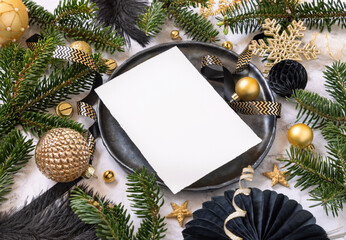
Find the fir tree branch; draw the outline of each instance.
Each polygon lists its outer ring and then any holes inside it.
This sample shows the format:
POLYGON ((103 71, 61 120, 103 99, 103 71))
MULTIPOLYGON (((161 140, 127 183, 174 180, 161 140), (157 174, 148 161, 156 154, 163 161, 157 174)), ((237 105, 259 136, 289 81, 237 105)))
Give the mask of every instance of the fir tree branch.
POLYGON ((70 128, 75 130, 81 133, 84 133, 85 131, 82 124, 80 123, 75 122, 66 118, 46 113, 38 112, 30 112, 26 111, 21 114, 21 115, 17 117, 20 123, 23 127, 25 131, 31 130, 30 131, 35 134, 36 134, 40 137, 45 132, 53 128, 61 127, 70 128))
POLYGON ((11 191, 11 186, 13 183, 13 178, 14 174, 18 172, 28 161, 31 157, 30 153, 33 149, 33 143, 32 139, 28 140, 17 130, 13 130, 6 136, 1 139, 0 144, 0 203, 5 200, 6 200, 5 195, 11 191))
POLYGON ((346 62, 342 62, 338 61, 340 62, 334 62, 332 66, 328 66, 326 67, 326 71, 322 72, 324 73, 324 77, 326 80, 325 87, 326 85, 326 90, 335 100, 337 102, 342 105, 343 105, 344 109, 346 108, 346 62))
POLYGON ((130 206, 135 209, 135 213, 138 217, 143 219, 136 235, 137 240, 156 240, 161 239, 165 237, 164 232, 166 231, 165 226, 164 219, 166 218, 160 216, 159 212, 164 203, 163 196, 160 192, 160 188, 156 181, 154 174, 147 175, 147 171, 144 167, 143 169, 132 174, 127 177, 128 181, 127 185, 128 187, 127 192, 130 193, 127 197, 134 203, 130 206))
POLYGON ((346 122, 346 115, 345 108, 341 105, 326 98, 322 97, 315 93, 310 92, 300 89, 298 89, 293 92, 293 97, 297 103, 296 108, 300 108, 297 116, 297 120, 301 120, 305 123, 310 124, 314 127, 319 127, 326 123, 326 121, 331 121, 339 123, 346 122))
POLYGON ((212 23, 206 19, 205 19, 197 13, 195 13, 187 7, 176 4, 171 4, 167 9, 168 16, 174 19, 175 24, 183 28, 192 40, 200 41, 205 42, 213 42, 218 41, 217 37, 219 33, 214 27, 212 23))
POLYGON ((129 224, 130 216, 121 204, 115 205, 96 196, 92 197, 92 193, 86 193, 78 187, 72 191, 70 198, 71 203, 70 204, 72 209, 74 213, 78 215, 81 220, 89 224, 96 224, 96 235, 102 239, 119 240, 128 240, 132 239, 133 235, 133 229, 132 222, 129 224))
POLYGON ((153 2, 146 10, 145 12, 138 16, 137 26, 138 24, 139 29, 143 30, 147 36, 155 37, 159 32, 161 32, 162 28, 161 26, 163 25, 166 18, 166 11, 163 7, 164 3, 160 2, 156 1, 158 2, 153 2))
POLYGON ((82 40, 94 45, 96 50, 108 51, 112 53, 116 51, 123 51, 124 39, 109 27, 103 28, 101 23, 98 22, 95 14, 96 8, 94 8, 94 4, 88 6, 88 2, 84 0, 75 0, 68 2, 67 1, 61 2, 56 11, 55 10, 56 16, 50 13, 42 7, 38 5, 31 0, 25 0, 23 1, 29 10, 29 17, 30 23, 35 24, 47 31, 52 28, 57 30, 67 37, 77 40, 82 40), (67 15, 71 12, 71 16, 67 15))
POLYGON ((224 14, 223 18, 218 18, 219 21, 218 26, 224 26, 226 35, 228 33, 228 29, 230 29, 232 33, 247 33, 256 31, 261 29, 261 24, 268 18, 277 20, 282 26, 294 20, 301 20, 306 24, 308 28, 316 28, 323 32, 324 27, 327 27, 330 32, 331 26, 336 24, 342 28, 346 28, 346 4, 340 0, 328 0, 328 2, 321 0, 314 0, 310 3, 305 2, 300 4, 298 0, 278 0, 274 3, 270 0, 246 0, 229 6, 223 14, 224 14))

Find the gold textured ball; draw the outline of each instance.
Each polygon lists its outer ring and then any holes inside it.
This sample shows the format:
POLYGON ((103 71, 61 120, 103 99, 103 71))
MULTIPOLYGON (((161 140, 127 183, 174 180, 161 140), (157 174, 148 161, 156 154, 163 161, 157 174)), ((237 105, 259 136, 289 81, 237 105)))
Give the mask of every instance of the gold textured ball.
POLYGON ((108 68, 106 72, 106 74, 111 75, 113 72, 118 66, 115 60, 111 59, 105 59, 105 64, 106 64, 108 68))
POLYGON ((225 49, 232 50, 233 48, 233 44, 229 41, 224 41, 226 42, 222 43, 222 47, 227 48, 225 49))
POLYGON ((10 42, 17 42, 22 36, 25 32, 28 27, 28 14, 25 4, 20 0, 0 0, 0 47, 6 45, 10 42))
POLYGON ((92 50, 90 46, 87 42, 83 41, 77 41, 73 42, 70 46, 70 47, 84 52, 90 55, 92 55, 92 50))
POLYGON ((303 148, 307 147, 312 143, 313 137, 313 133, 311 128, 305 124, 301 123, 298 123, 294 125, 288 130, 287 137, 288 135, 288 141, 294 146, 295 146, 303 148))
POLYGON ((38 169, 47 177, 57 182, 69 182, 74 180, 81 176, 88 168, 90 155, 88 145, 84 137, 77 131, 67 128, 56 128, 49 131, 41 137, 36 147, 35 154, 35 159, 38 169))
POLYGON ((106 183, 110 183, 114 181, 115 179, 115 175, 113 171, 112 170, 108 170, 104 172, 103 175, 103 179, 106 183))
POLYGON ((180 40, 183 38, 181 38, 178 30, 172 30, 170 34, 172 40, 180 40))
POLYGON ((256 79, 255 79, 251 77, 243 77, 236 83, 235 90, 240 99, 244 101, 251 101, 257 98, 259 94, 260 90, 260 87, 256 79))

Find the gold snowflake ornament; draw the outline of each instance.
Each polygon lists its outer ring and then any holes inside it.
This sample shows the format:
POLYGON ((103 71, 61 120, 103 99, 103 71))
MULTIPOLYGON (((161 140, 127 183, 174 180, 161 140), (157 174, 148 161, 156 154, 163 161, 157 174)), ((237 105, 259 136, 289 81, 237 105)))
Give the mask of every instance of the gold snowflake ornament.
POLYGON ((270 70, 274 65, 282 60, 289 59, 299 61, 303 60, 301 56, 302 54, 306 60, 315 59, 320 52, 312 42, 307 43, 301 48, 301 43, 300 39, 305 35, 300 31, 304 31, 307 29, 303 25, 302 21, 297 22, 293 21, 288 27, 289 34, 284 30, 281 35, 279 33, 282 25, 276 25, 276 20, 266 19, 264 24, 262 26, 265 35, 271 37, 267 39, 268 45, 261 39, 257 41, 252 39, 249 49, 253 55, 258 55, 263 58, 269 52, 267 59, 271 61, 265 64, 266 70, 265 68, 264 73, 269 73, 270 70))

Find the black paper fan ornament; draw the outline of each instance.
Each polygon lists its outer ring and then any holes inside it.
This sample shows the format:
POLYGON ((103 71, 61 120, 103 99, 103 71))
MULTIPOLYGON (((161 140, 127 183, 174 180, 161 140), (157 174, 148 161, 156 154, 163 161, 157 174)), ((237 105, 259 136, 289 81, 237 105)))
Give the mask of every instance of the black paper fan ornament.
POLYGON ((270 71, 268 77, 270 87, 274 92, 283 97, 290 97, 293 90, 298 89, 304 89, 306 86, 308 77, 307 72, 302 64, 296 61, 292 60, 283 60, 273 66, 270 71))
MULTIPOLYGON (((227 229, 237 236, 245 240, 324 240, 328 239, 325 230, 316 224, 316 220, 310 212, 303 210, 301 205, 294 200, 290 200, 287 196, 268 190, 262 191, 256 188, 251 188, 251 192, 249 196, 240 194, 235 197, 235 202, 239 207, 247 212, 245 217, 239 217, 231 219, 226 225, 227 229)), ((202 208, 193 213, 193 220, 187 223, 186 227, 183 231, 184 240, 231 240, 224 232, 224 222, 227 217, 235 211, 232 201, 235 191, 229 190, 224 193, 224 196, 213 197, 211 201, 204 202, 202 208)))

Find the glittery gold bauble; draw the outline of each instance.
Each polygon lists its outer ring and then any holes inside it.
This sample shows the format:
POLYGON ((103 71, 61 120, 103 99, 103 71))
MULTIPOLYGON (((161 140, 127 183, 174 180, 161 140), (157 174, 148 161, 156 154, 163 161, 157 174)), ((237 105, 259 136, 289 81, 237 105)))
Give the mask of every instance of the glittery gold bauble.
POLYGON ((233 48, 233 44, 229 41, 224 41, 226 42, 222 43, 222 47, 227 48, 225 49, 232 50, 233 48))
POLYGON ((90 46, 87 42, 81 41, 77 41, 73 42, 70 46, 70 47, 84 52, 90 55, 92 55, 92 50, 90 46))
POLYGON ((103 175, 103 179, 106 183, 110 183, 114 181, 115 179, 115 175, 113 171, 109 170, 108 170, 104 172, 103 175))
POLYGON ((58 182, 69 182, 74 180, 81 176, 88 168, 90 155, 88 145, 84 137, 78 132, 74 130, 66 128, 56 128, 49 131, 41 137, 37 145, 35 153, 35 158, 38 169, 46 176, 51 179, 58 182))
POLYGON ((260 90, 260 87, 258 83, 254 78, 250 77, 243 77, 236 83, 235 90, 240 99, 244 101, 251 101, 255 99, 256 99, 259 94, 260 90))
POLYGON ((69 118, 71 117, 73 113, 73 109, 72 105, 66 102, 61 102, 61 104, 60 102, 56 108, 56 113, 61 117, 65 117, 69 118))
POLYGON ((17 42, 22 36, 28 27, 28 13, 26 8, 24 4, 21 0, 0 0, 0 47, 5 45, 12 41, 13 42, 17 42))
POLYGON ((292 145, 303 148, 308 146, 312 143, 313 137, 313 133, 311 128, 305 124, 301 123, 298 123, 294 125, 288 130, 288 140, 292 145))
POLYGON ((172 30, 170 34, 172 40, 182 40, 182 38, 181 38, 178 30, 172 30))
POLYGON ((105 59, 105 64, 106 64, 108 68, 106 72, 106 74, 111 75, 113 72, 117 67, 118 66, 115 60, 111 59, 105 59))

